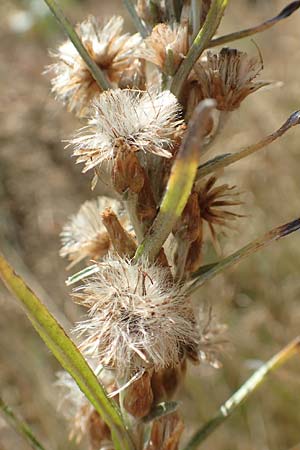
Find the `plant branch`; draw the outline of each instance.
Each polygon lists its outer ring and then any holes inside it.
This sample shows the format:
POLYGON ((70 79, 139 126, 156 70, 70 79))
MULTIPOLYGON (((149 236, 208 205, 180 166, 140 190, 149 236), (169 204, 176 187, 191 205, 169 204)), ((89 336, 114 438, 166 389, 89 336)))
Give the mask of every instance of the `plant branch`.
POLYGON ((207 162, 199 167, 197 173, 197 180, 198 180, 216 171, 224 168, 248 156, 257 152, 273 142, 287 132, 292 127, 300 124, 300 111, 297 111, 292 114, 280 128, 271 134, 263 138, 263 139, 256 143, 248 146, 235 153, 228 153, 220 155, 207 162))
POLYGON ((148 30, 146 26, 142 20, 138 15, 135 7, 132 1, 133 0, 123 0, 123 2, 137 30, 141 35, 145 39, 149 34, 148 30))
POLYGON ((102 71, 99 67, 91 57, 82 43, 81 40, 70 22, 65 16, 59 4, 54 0, 44 0, 47 5, 54 15, 71 41, 86 64, 91 74, 97 83, 101 90, 106 90, 111 88, 110 84, 102 71))
POLYGON ((12 410, 4 401, 0 396, 0 409, 4 416, 7 421, 18 434, 25 439, 34 450, 45 450, 44 448, 37 439, 28 425, 22 420, 17 417, 12 410))
POLYGON ((254 35, 255 34, 266 30, 277 24, 280 21, 288 17, 294 13, 294 12, 300 8, 300 1, 294 1, 286 6, 278 15, 266 21, 259 25, 253 27, 216 38, 212 39, 207 48, 211 48, 217 46, 226 44, 230 42, 254 35))
POLYGON ((27 315, 33 326, 65 370, 74 378, 79 387, 89 400, 111 430, 115 448, 118 450, 134 450, 130 437, 123 422, 119 409, 116 404, 109 399, 104 389, 78 349, 56 320, 33 292, 25 283, 20 276, 16 275, 12 268, 0 253, 0 276, 7 287, 16 297, 24 307, 27 315))
POLYGON ((171 90, 178 98, 182 87, 192 68, 205 49, 209 44, 219 25, 229 0, 213 0, 204 24, 195 38, 185 58, 182 62, 172 81, 171 90))
POLYGON ((261 384, 265 382, 268 375, 283 365, 292 357, 300 352, 300 337, 297 337, 256 371, 220 408, 216 415, 199 430, 195 434, 188 443, 184 450, 196 450, 201 443, 219 426, 239 407, 245 402, 248 398, 261 384))
POLYGON ((188 290, 190 294, 197 290, 201 285, 210 280, 224 270, 233 266, 249 256, 266 247, 272 243, 272 242, 282 238, 296 231, 300 228, 300 217, 294 220, 276 228, 266 233, 263 237, 253 241, 237 251, 214 264, 202 267, 191 275, 194 281, 192 281, 188 290))
POLYGON ((207 130, 207 125, 211 115, 211 112, 215 105, 214 100, 205 100, 198 105, 190 121, 188 131, 175 159, 159 211, 153 223, 139 247, 134 258, 135 261, 144 255, 151 260, 155 258, 165 241, 171 232, 176 222, 180 217, 188 199, 193 185, 201 153, 202 142, 207 130))

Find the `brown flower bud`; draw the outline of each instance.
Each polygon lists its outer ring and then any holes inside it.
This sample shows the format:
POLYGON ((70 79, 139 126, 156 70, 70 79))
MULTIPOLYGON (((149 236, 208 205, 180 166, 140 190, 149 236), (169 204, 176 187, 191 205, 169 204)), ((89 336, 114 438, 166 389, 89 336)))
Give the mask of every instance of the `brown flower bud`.
POLYGON ((90 443, 90 450, 98 450, 101 446, 102 441, 111 439, 111 434, 109 428, 101 418, 95 409, 90 415, 88 422, 88 432, 90 443))
POLYGON ((102 220, 105 227, 109 235, 111 241, 116 252, 122 257, 127 257, 131 258, 134 256, 137 246, 133 237, 124 229, 122 225, 119 221, 116 215, 111 208, 107 208, 102 214, 102 220))
POLYGON ((154 397, 154 402, 157 403, 163 401, 172 399, 182 384, 186 373, 186 357, 176 367, 172 368, 161 369, 160 371, 155 371, 152 376, 151 380, 151 384, 154 397))
POLYGON ((118 145, 116 151, 116 155, 113 166, 112 173, 113 184, 116 190, 121 194, 128 190, 134 193, 139 193, 144 185, 144 170, 141 166, 136 155, 128 145, 121 141, 121 137, 118 141, 118 145))
POLYGON ((142 418, 149 414, 153 403, 153 396, 151 384, 151 377, 149 372, 145 372, 140 378, 129 386, 126 390, 124 398, 124 408, 133 416, 137 418, 142 418))
POLYGON ((177 412, 168 415, 154 421, 151 432, 151 435, 147 446, 145 450, 177 450, 178 448, 180 439, 184 429, 184 425, 182 420, 177 412))

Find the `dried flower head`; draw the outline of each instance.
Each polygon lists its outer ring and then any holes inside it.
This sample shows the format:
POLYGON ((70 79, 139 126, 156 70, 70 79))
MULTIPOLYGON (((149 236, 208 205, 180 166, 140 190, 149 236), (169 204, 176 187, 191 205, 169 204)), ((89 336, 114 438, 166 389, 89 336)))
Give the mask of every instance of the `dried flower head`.
POLYGON ((104 197, 99 197, 98 199, 90 201, 86 201, 80 208, 77 214, 71 217, 68 223, 64 226, 60 236, 61 236, 62 247, 60 253, 60 257, 67 257, 71 261, 70 268, 85 258, 96 259, 103 257, 108 251, 111 245, 109 235, 102 222, 101 215, 108 206, 116 212, 120 211, 120 204, 118 201, 104 197))
POLYGON ((191 304, 179 285, 170 284, 169 270, 145 262, 134 265, 129 261, 121 258, 113 259, 107 257, 104 261, 98 264, 98 273, 87 279, 84 285, 76 289, 75 294, 81 304, 89 308, 89 318, 85 321, 78 324, 77 331, 80 335, 85 334, 86 338, 81 347, 85 354, 89 357, 95 357, 103 366, 117 370, 117 376, 152 368, 158 370, 165 367, 173 367, 177 365, 185 354, 186 349, 193 349, 197 352, 199 337, 197 326, 191 304))
POLYGON ((93 111, 88 126, 82 129, 80 134, 71 141, 75 146, 74 156, 78 156, 77 163, 85 163, 83 173, 97 166, 106 160, 114 158, 118 148, 125 145, 130 147, 133 152, 141 150, 165 157, 172 157, 172 139, 178 127, 183 122, 179 118, 180 106, 175 96, 168 91, 152 95, 150 92, 117 89, 104 92, 93 103, 93 111))
POLYGON ((174 23, 172 26, 164 23, 161 23, 154 27, 150 36, 146 39, 138 52, 139 56, 151 62, 160 67, 162 71, 169 75, 173 75, 176 71, 188 50, 188 37, 187 26, 174 23))
POLYGON ((242 205, 242 203, 239 199, 239 194, 235 186, 230 186, 226 184, 215 186, 218 177, 212 176, 204 184, 200 183, 196 186, 196 192, 198 192, 198 199, 200 210, 200 215, 201 219, 207 222, 212 236, 213 243, 217 242, 216 226, 229 228, 233 221, 238 218, 244 216, 227 209, 229 208, 242 205))
POLYGON ((191 78, 192 89, 189 95, 193 97, 189 100, 196 104, 200 101, 206 98, 214 98, 217 102, 217 107, 219 110, 232 111, 238 108, 243 100, 249 95, 271 83, 264 81, 254 81, 257 76, 263 68, 262 59, 255 57, 249 57, 247 53, 241 52, 235 49, 224 48, 218 53, 213 53, 209 51, 206 54, 206 58, 195 64, 193 74, 191 78))
MULTIPOLYGON (((78 25, 78 33, 82 40, 83 44, 91 57, 96 63, 105 73, 109 81, 117 85, 125 71, 130 68, 133 58, 133 54, 137 47, 141 42, 141 38, 139 34, 129 35, 128 33, 121 34, 123 26, 123 18, 118 16, 114 16, 105 24, 101 24, 99 20, 93 16, 89 16, 85 21, 78 25)), ((59 48, 57 52, 52 54, 58 61, 48 68, 56 75, 52 80, 52 92, 67 105, 69 110, 75 112, 79 115, 85 115, 90 101, 94 96, 100 92, 100 89, 92 76, 85 63, 80 56, 71 41, 66 41, 59 48)))

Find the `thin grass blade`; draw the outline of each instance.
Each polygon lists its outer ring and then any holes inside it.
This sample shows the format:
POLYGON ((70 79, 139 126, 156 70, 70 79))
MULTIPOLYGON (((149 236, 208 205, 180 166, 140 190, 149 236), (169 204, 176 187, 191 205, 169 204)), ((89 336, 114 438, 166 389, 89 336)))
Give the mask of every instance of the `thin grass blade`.
POLYGON ((204 24, 195 38, 185 58, 181 64, 173 79, 170 90, 178 97, 179 97, 183 85, 195 63, 209 44, 216 31, 218 28, 226 8, 229 0, 213 0, 208 14, 204 24))
POLYGON ((131 440, 123 422, 120 412, 116 404, 111 401, 107 396, 105 391, 83 357, 78 349, 55 319, 38 298, 25 283, 20 276, 16 275, 12 268, 0 253, 0 277, 10 290, 22 304, 33 326, 65 370, 69 372, 83 392, 112 431, 112 435, 114 440, 115 448, 119 450, 133 450, 131 440))
POLYGON ((200 444, 215 431, 215 429, 223 423, 237 408, 241 406, 256 389, 267 380, 268 375, 279 368, 295 355, 300 353, 300 337, 298 337, 291 342, 256 371, 220 408, 216 415, 208 422, 196 432, 187 445, 183 450, 194 450, 198 449, 200 444))
POLYGON ((0 396, 0 408, 6 420, 12 427, 16 431, 18 435, 25 439, 31 447, 35 450, 45 450, 45 449, 35 436, 28 424, 27 424, 22 420, 16 416, 12 409, 7 405, 0 396))
POLYGON ((247 37, 251 36, 258 33, 266 30, 272 27, 282 20, 287 18, 300 8, 300 1, 294 1, 289 4, 276 16, 263 22, 263 23, 253 27, 216 38, 212 39, 207 48, 211 48, 217 46, 222 45, 247 37))
POLYGON ((300 111, 294 112, 280 128, 271 134, 263 138, 263 139, 256 143, 246 147, 237 152, 233 153, 227 153, 216 157, 202 165, 198 168, 197 175, 197 180, 198 180, 216 171, 224 168, 248 156, 253 154, 269 145, 284 134, 293 127, 300 124, 300 111))
POLYGON ((123 2, 135 26, 136 30, 140 33, 143 38, 146 38, 149 34, 147 27, 140 17, 138 15, 132 0, 123 0, 123 2))
POLYGON ((54 0, 44 0, 47 5, 53 14, 61 25, 64 31, 71 41, 86 64, 93 77, 97 83, 101 90, 106 90, 111 87, 103 72, 90 56, 86 49, 82 43, 78 35, 70 22, 65 16, 59 4, 54 0))
POLYGON ((205 100, 198 105, 190 122, 187 134, 179 150, 175 161, 172 168, 164 196, 161 203, 159 212, 144 239, 138 248, 134 260, 136 260, 143 256, 153 260, 158 253, 182 213, 192 189, 201 153, 201 145, 207 129, 207 125, 211 115, 211 112, 215 105, 214 100, 205 100))
POLYGON ((255 240, 237 251, 214 264, 209 265, 206 270, 201 269, 192 275, 194 279, 188 289, 189 293, 196 291, 199 287, 223 271, 233 266, 249 256, 266 247, 273 242, 282 238, 296 231, 300 228, 300 218, 298 218, 293 221, 289 222, 270 231, 261 238, 255 240))

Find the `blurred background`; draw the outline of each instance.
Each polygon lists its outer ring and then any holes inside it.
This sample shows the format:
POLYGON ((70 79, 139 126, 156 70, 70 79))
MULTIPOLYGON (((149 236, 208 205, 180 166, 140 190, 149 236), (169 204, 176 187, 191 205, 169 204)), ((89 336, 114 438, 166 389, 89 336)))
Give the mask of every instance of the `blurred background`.
MULTIPOLYGON (((81 203, 96 194, 90 192, 90 176, 81 174, 61 140, 71 137, 79 122, 51 97, 49 79, 41 73, 50 61, 47 49, 54 49, 64 37, 42 0, 1 0, 0 9, 0 231, 1 250, 68 330, 79 317, 79 312, 70 299, 64 282, 66 277, 65 264, 58 256, 60 231, 69 215, 76 212, 81 203)), ((256 255, 207 284, 198 294, 199 302, 210 301, 220 322, 227 324, 230 346, 222 356, 223 367, 218 370, 205 367, 192 367, 181 397, 187 436, 213 415, 216 410, 251 374, 261 362, 269 358, 300 332, 300 236, 298 232, 256 255)), ((0 394, 29 423, 48 450, 86 449, 85 443, 68 442, 65 422, 57 412, 58 395, 53 384, 58 365, 34 331, 20 307, 0 284, 0 394)), ((241 212, 246 216, 239 221, 238 229, 221 242, 226 255, 269 229, 300 216, 300 129, 294 128, 280 140, 265 150, 227 169, 222 179, 238 186, 244 202, 241 212)), ((255 43, 249 39, 231 45, 256 55, 256 43, 262 53, 265 67, 261 78, 282 81, 282 87, 251 95, 243 104, 239 112, 232 115, 225 132, 215 145, 216 153, 236 150, 277 129, 292 112, 300 108, 300 12, 254 38, 255 43)), ((271 376, 262 388, 201 446, 205 450, 300 450, 300 358, 296 359, 271 376)), ((288 2, 281 0, 231 0, 219 34, 254 25, 278 13, 288 2)), ((133 29, 120 1, 66 0, 61 2, 70 19, 76 23, 90 14, 106 17, 111 14, 125 14, 127 29, 133 29)), ((29 448, 0 417, 0 450, 29 448)))

